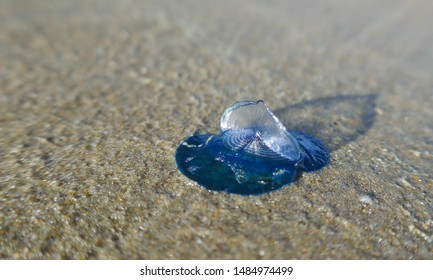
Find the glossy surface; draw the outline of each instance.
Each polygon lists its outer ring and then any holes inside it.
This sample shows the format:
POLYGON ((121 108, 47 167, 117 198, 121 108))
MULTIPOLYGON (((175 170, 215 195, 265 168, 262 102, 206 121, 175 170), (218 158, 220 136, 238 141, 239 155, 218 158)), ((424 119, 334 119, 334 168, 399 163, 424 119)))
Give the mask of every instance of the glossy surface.
POLYGON ((288 132, 284 126, 267 107, 263 101, 240 101, 227 108, 221 118, 221 134, 217 135, 196 133, 184 141, 177 149, 175 156, 177 165, 182 174, 195 181, 207 189, 245 195, 256 195, 266 193, 280 188, 295 181, 302 171, 315 171, 325 166, 329 161, 329 153, 323 143, 319 140, 298 132, 288 132))

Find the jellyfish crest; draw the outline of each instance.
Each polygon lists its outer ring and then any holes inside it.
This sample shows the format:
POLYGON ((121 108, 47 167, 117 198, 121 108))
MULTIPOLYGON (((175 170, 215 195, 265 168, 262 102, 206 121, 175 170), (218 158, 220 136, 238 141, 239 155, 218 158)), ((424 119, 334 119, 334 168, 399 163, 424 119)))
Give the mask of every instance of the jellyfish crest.
MULTIPOLYGON (((301 154, 301 150, 295 138, 290 134, 282 123, 278 119, 268 108, 262 100, 257 101, 241 101, 234 104, 227 109, 226 109, 221 118, 220 124, 222 132, 225 132, 229 130, 243 130, 247 129, 252 130, 257 134, 258 140, 263 142, 270 150, 290 160, 296 160, 300 158, 301 154)), ((256 146, 260 145, 257 143, 252 143, 252 145, 256 146)))

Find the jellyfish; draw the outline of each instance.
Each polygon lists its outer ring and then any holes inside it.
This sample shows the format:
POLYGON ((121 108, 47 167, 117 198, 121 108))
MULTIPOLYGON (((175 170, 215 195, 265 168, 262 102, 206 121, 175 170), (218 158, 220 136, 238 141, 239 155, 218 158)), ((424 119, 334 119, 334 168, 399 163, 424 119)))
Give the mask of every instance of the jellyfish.
POLYGON ((184 175, 208 190, 227 192, 231 194, 250 195, 259 195, 276 190, 295 182, 302 172, 311 172, 321 169, 329 163, 330 155, 325 145, 318 139, 298 131, 289 132, 286 128, 270 110, 262 100, 256 101, 238 101, 224 111, 220 121, 221 133, 217 135, 197 132, 183 141, 178 147, 175 153, 175 158, 178 169, 184 175))

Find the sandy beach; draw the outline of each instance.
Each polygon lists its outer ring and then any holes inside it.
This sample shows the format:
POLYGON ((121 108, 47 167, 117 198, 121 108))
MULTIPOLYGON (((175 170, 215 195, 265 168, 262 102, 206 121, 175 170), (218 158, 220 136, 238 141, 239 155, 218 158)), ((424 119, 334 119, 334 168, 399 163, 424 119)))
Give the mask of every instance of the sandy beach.
POLYGON ((433 4, 429 1, 258 1, 138 1, 0 0, 0 259, 433 259, 433 4), (318 172, 304 173, 297 182, 274 192, 258 196, 244 196, 208 191, 177 171, 174 155, 177 145, 197 130, 219 133, 219 119, 224 110, 237 100, 264 100, 287 128, 307 132, 323 140, 331 152, 330 164, 318 172))

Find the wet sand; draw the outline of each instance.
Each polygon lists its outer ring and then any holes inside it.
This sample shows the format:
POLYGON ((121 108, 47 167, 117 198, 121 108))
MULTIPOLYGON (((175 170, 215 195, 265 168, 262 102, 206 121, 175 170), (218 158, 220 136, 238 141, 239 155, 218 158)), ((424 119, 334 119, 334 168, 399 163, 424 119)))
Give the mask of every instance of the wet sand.
POLYGON ((2 0, 0 7, 0 258, 11 259, 433 259, 433 253, 433 28, 433 6, 430 1, 328 1, 324 2, 248 1, 67 1, 28 1, 2 0), (248 197, 208 191, 178 173, 173 155, 178 144, 197 129, 218 133, 220 115, 232 102, 263 99, 289 129, 299 129, 323 139, 331 151, 331 164, 321 171, 302 175, 296 183, 269 194, 248 197))

